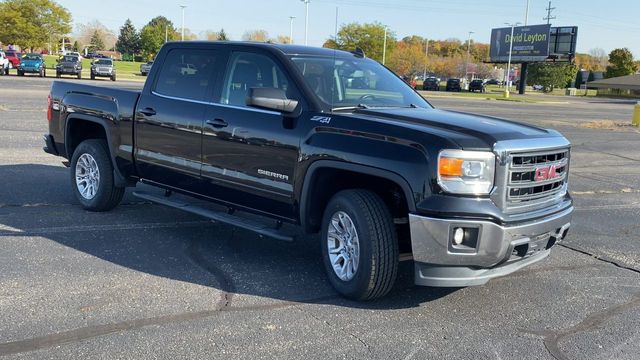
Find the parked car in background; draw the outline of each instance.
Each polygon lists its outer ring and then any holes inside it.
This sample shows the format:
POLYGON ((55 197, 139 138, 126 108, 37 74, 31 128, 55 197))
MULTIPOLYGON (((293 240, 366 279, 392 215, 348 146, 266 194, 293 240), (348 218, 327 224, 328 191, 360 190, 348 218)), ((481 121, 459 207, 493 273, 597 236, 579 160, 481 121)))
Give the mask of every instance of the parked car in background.
POLYGON ((97 59, 93 61, 91 68, 91 74, 90 76, 93 81, 97 77, 109 77, 112 81, 116 81, 116 71, 115 67, 111 58, 100 58, 102 59, 97 59))
POLYGON ((41 77, 46 77, 46 71, 44 59, 41 54, 34 53, 30 53, 23 56, 19 65, 17 69, 17 76, 24 76, 25 73, 37 73, 41 77))
POLYGON ((59 59, 56 68, 56 77, 59 78, 63 75, 75 75, 79 79, 81 79, 82 64, 78 56, 66 55, 59 59))
POLYGON ((532 86, 533 90, 539 91, 544 90, 544 86, 542 85, 536 84, 532 86))
POLYGON ((477 91, 482 93, 486 92, 486 86, 484 80, 480 79, 475 79, 470 82, 469 87, 469 91, 471 92, 475 92, 477 91))
POLYGON ((462 91, 461 83, 460 79, 456 78, 451 78, 447 80, 446 87, 446 91, 455 91, 459 92, 462 91))
POLYGON ((403 76, 402 78, 405 82, 411 86, 411 88, 416 89, 417 85, 417 83, 415 79, 411 77, 407 76, 403 76))
POLYGON ((150 61, 146 63, 141 65, 140 66, 140 71, 141 75, 146 76, 147 76, 150 71, 153 64, 153 61, 150 61))
POLYGON ((502 81, 501 81, 497 79, 490 79, 485 82, 486 85, 502 85, 502 81))
POLYGON ((67 52, 66 56, 67 55, 76 56, 80 58, 81 60, 82 58, 82 57, 80 53, 78 52, 67 52))
POLYGON ((436 77, 430 77, 425 80, 423 84, 423 90, 434 91, 440 91, 440 84, 436 77))
POLYGON ((0 50, 0 75, 7 75, 9 72, 9 65, 10 63, 4 51, 2 50, 0 50))
POLYGON ((9 50, 4 53, 9 61, 9 67, 10 69, 15 68, 17 68, 20 63, 21 55, 19 52, 13 50, 9 50))

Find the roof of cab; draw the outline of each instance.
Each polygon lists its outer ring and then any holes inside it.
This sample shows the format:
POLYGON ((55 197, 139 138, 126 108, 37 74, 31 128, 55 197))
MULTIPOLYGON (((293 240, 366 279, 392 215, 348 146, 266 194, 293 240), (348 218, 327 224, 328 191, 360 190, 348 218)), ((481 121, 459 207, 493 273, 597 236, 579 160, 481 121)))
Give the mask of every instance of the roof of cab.
POLYGON ((300 45, 290 44, 278 44, 261 42, 241 41, 186 41, 184 42, 173 42, 174 45, 189 43, 203 45, 211 44, 222 45, 229 45, 253 47, 268 49, 276 49, 287 55, 327 56, 348 57, 355 57, 358 55, 345 51, 326 48, 300 45))

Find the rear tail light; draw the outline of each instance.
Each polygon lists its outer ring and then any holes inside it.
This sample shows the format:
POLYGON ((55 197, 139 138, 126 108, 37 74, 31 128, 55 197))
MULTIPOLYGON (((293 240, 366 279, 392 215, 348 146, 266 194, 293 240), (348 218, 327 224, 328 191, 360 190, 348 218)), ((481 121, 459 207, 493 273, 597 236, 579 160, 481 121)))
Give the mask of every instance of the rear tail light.
POLYGON ((50 93, 47 98, 47 118, 48 122, 51 122, 52 118, 52 101, 50 93))

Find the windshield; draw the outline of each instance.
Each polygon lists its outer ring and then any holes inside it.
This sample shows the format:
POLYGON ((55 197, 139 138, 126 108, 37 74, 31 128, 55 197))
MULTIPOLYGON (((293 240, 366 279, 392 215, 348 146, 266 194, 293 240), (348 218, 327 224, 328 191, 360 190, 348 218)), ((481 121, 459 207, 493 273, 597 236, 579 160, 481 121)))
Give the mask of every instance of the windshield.
POLYGON ((101 60, 97 60, 93 63, 100 65, 112 65, 112 61, 108 59, 99 59, 101 60))
POLYGON ((40 58, 40 56, 35 54, 28 54, 23 57, 23 60, 39 60, 40 58))
POLYGON ((386 68, 371 59, 361 58, 305 57, 294 57, 290 59, 296 64, 308 86, 312 89, 319 99, 333 109, 355 107, 416 107, 432 108, 427 102, 410 88, 407 84, 386 68))
POLYGON ((76 62, 78 58, 74 56, 64 56, 62 61, 65 62, 76 62))

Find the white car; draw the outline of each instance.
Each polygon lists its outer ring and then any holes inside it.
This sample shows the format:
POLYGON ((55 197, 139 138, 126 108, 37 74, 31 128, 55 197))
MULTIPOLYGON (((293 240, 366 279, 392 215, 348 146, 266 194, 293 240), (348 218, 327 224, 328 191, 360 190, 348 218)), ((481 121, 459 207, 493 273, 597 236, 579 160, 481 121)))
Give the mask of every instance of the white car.
POLYGON ((5 51, 0 50, 0 74, 3 75, 8 75, 9 73, 10 63, 4 52, 5 51))

